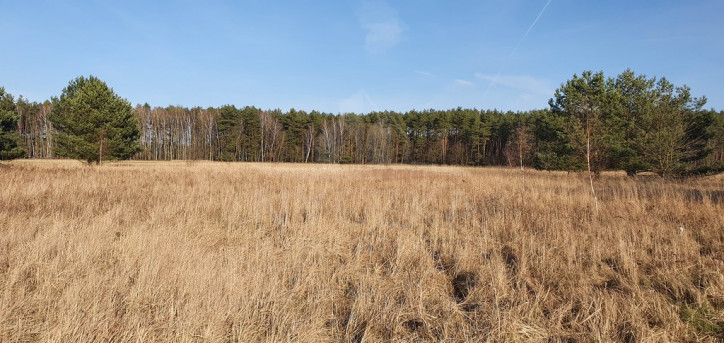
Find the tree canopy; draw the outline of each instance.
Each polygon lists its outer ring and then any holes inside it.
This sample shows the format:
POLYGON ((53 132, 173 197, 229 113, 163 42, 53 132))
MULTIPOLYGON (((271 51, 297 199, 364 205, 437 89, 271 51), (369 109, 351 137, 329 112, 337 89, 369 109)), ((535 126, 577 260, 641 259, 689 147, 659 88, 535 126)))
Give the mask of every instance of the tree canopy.
POLYGON ((117 95, 103 81, 93 76, 86 78, 81 76, 71 81, 63 91, 60 97, 52 99, 53 106, 50 118, 57 131, 55 141, 55 153, 59 156, 86 160, 90 163, 110 159, 128 159, 134 156, 139 150, 138 140, 140 135, 140 131, 130 103, 117 95))
POLYGON ((0 86, 0 160, 5 160, 14 159, 25 155, 25 151, 19 145, 19 136, 17 132, 18 121, 19 119, 15 112, 15 108, 13 96, 6 92, 4 88, 0 86))
POLYGON ((523 112, 457 108, 445 110, 416 109, 405 112, 379 111, 365 114, 347 113, 337 114, 297 110, 265 109, 227 105, 216 108, 152 107, 146 104, 131 108, 129 103, 115 94, 106 84, 94 77, 74 79, 53 102, 31 103, 20 97, 15 103, 10 95, 3 95, 3 107, 5 142, 13 142, 14 156, 21 150, 29 158, 67 157, 95 161, 130 158, 156 160, 187 159, 275 162, 444 164, 477 166, 500 165, 556 170, 578 171, 590 168, 593 173, 608 170, 625 170, 631 175, 646 171, 666 175, 686 175, 724 170, 724 112, 703 109, 707 98, 693 96, 688 87, 674 85, 664 78, 649 77, 628 70, 611 78, 600 72, 586 71, 564 82, 552 95, 547 108, 523 112))
MULTIPOLYGON (((629 69, 614 78, 606 78, 603 73, 584 72, 581 77, 575 75, 558 89, 550 102, 552 116, 560 117, 559 126, 555 127, 556 134, 546 136, 549 144, 568 145, 568 150, 560 150, 553 156, 539 155, 544 159, 560 159, 562 154, 571 157, 566 167, 576 169, 590 162, 590 168, 596 172, 609 169, 622 169, 631 174, 642 171, 650 171, 663 175, 687 173, 695 163, 707 157, 712 150, 708 145, 712 134, 710 129, 715 119, 711 112, 702 110, 706 102, 706 97, 694 98, 686 86, 676 87, 664 78, 658 79, 636 74, 629 69)), ((543 161, 540 165, 551 165, 550 161, 543 161)))

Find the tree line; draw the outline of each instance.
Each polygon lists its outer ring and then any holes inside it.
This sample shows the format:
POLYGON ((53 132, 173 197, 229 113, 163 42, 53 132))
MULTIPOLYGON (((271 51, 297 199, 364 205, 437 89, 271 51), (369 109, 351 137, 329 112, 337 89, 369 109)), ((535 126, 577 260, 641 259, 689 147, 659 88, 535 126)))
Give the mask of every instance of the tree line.
POLYGON ((469 109, 390 111, 336 114, 301 110, 265 110, 249 106, 241 108, 229 105, 216 108, 152 107, 147 104, 132 107, 128 101, 119 97, 102 81, 94 77, 73 79, 60 95, 42 103, 31 102, 21 97, 16 100, 0 88, 0 159, 70 157, 95 162, 108 159, 245 161, 264 162, 388 164, 393 163, 531 167, 548 170, 624 170, 633 175, 647 170, 666 176, 724 171, 724 112, 704 109, 706 98, 692 96, 687 86, 676 87, 664 78, 649 78, 628 70, 613 78, 587 71, 568 80, 555 91, 546 109, 517 112, 469 109))

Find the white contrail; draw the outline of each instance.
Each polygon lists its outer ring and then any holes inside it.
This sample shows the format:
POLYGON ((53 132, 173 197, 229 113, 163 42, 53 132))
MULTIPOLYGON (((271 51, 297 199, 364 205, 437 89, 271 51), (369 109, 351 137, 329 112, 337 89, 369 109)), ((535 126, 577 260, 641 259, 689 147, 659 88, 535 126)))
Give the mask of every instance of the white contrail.
MULTIPOLYGON (((516 49, 527 36, 533 28, 537 23, 543 14, 550 4, 551 4, 552 0, 548 0, 548 1, 544 7, 529 27, 523 36, 518 43, 516 47, 516 49)), ((515 53, 515 48, 514 51, 515 53)))
POLYGON ((506 59, 500 67, 495 76, 490 82, 486 90, 483 95, 483 98, 486 98, 488 93, 492 87, 498 80, 502 71, 508 62, 517 51, 523 41, 528 35, 532 30, 553 0, 549 0, 531 24, 512 50, 506 59))

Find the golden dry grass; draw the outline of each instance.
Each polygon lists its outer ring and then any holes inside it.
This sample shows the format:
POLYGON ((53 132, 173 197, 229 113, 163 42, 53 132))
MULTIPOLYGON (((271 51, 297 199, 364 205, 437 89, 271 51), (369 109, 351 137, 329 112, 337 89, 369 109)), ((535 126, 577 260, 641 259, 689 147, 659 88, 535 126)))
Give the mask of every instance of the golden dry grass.
POLYGON ((724 339, 724 178, 712 177, 683 182, 605 174, 597 180, 601 212, 593 213, 586 179, 583 175, 527 171, 524 177, 516 170, 449 167, 306 165, 191 162, 127 162, 90 167, 74 161, 16 161, 0 167, 0 342, 152 341, 289 341, 312 342, 445 341, 450 342, 517 341, 546 342, 571 341, 618 341, 671 342, 724 339))

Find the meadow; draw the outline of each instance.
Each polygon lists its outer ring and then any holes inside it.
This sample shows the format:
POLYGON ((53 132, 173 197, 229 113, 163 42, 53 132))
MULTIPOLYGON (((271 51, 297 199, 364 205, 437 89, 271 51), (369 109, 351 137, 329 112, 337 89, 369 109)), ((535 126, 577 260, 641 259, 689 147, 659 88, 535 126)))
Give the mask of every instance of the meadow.
POLYGON ((17 161, 0 164, 0 342, 223 342, 232 341, 363 342, 398 341, 493 342, 675 342, 724 340, 724 179, 721 175, 682 180, 604 173, 595 180, 599 208, 595 210, 586 174, 495 168, 186 162, 117 162, 92 167, 76 161, 17 161))

